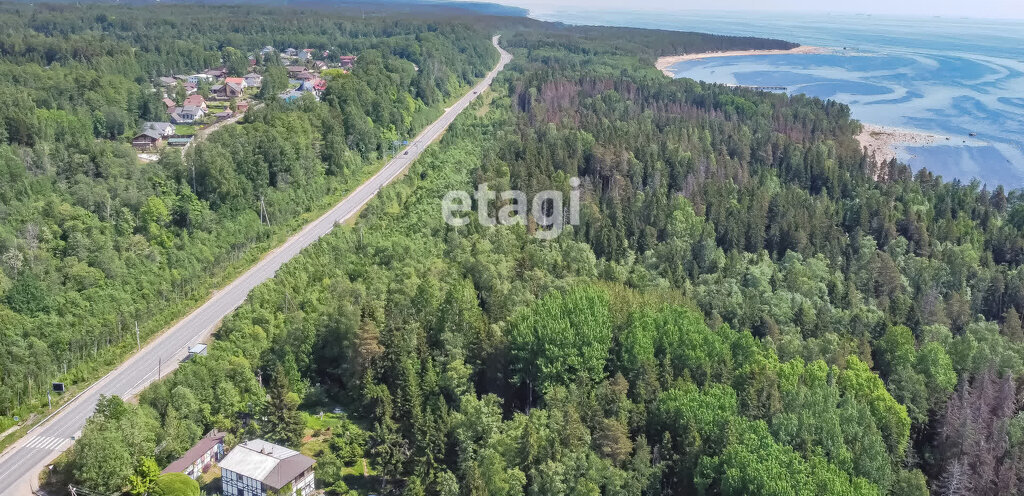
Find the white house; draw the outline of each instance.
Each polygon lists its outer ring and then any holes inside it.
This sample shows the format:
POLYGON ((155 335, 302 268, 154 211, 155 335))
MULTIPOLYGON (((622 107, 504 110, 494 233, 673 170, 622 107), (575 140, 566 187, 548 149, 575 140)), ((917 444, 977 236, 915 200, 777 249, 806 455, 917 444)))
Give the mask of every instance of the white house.
POLYGON ((279 491, 290 484, 292 491, 285 496, 307 496, 314 492, 314 460, 293 450, 258 439, 243 443, 234 448, 220 463, 222 487, 222 495, 227 496, 265 496, 271 491, 279 491))
POLYGON ((197 85, 202 81, 213 81, 214 77, 207 74, 194 74, 187 77, 187 82, 192 84, 197 85))
POLYGON ((181 124, 182 123, 191 123, 204 117, 205 113, 202 108, 195 106, 190 106, 186 105, 177 109, 171 116, 172 122, 181 124))
POLYGON ((150 130, 158 132, 162 137, 166 138, 175 135, 175 128, 173 124, 165 122, 144 122, 140 130, 144 132, 150 130))

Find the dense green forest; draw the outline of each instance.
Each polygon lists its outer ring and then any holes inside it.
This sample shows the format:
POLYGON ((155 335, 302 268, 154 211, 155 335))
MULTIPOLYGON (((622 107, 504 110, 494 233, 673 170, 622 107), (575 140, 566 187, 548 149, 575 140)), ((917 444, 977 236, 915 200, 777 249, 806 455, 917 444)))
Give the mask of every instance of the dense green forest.
MULTIPOLYGON (((458 118, 443 139, 418 160, 404 179, 382 191, 352 227, 336 230, 283 268, 222 325, 208 357, 198 357, 142 393, 138 406, 107 398, 61 467, 72 479, 96 490, 145 492, 140 475, 179 456, 211 427, 227 430, 230 443, 256 436, 300 448, 311 414, 341 406, 349 416, 316 451, 318 485, 333 494, 530 495, 779 494, 1018 494, 1024 490, 1024 418, 1015 394, 1024 363, 1024 271, 1024 199, 1019 192, 943 180, 896 163, 875 164, 852 139, 859 127, 843 104, 666 78, 649 64, 657 54, 706 49, 780 47, 782 42, 608 28, 574 28, 512 18, 460 18, 448 43, 477 47, 463 62, 471 78, 495 62, 486 40, 495 31, 516 57, 488 93, 458 118), (571 177, 583 179, 581 223, 548 242, 531 236, 537 225, 451 227, 440 216, 443 194, 487 182, 493 190, 568 190, 571 177), (347 469, 363 457, 375 468, 369 481, 347 469)), ((276 208, 311 209, 333 178, 373 161, 389 138, 377 119, 398 114, 379 110, 403 91, 428 108, 416 74, 405 72, 395 50, 365 48, 381 53, 376 71, 330 82, 322 102, 266 106, 202 144, 185 161, 163 157, 158 181, 147 175, 130 183, 163 190, 117 207, 132 229, 74 202, 100 184, 118 193, 127 179, 82 173, 89 189, 54 171, 30 175, 41 145, 9 140, 11 171, 46 180, 0 197, 5 214, 28 193, 64 198, 114 240, 104 264, 127 256, 157 286, 154 270, 181 271, 189 249, 224 238, 229 225, 247 237, 264 231, 252 206, 256 194, 276 195, 276 208), (151 221, 150 197, 166 206, 165 222, 151 221), (153 252, 121 254, 121 238, 153 252), (201 179, 190 189, 191 165, 201 179), (363 114, 349 122, 352 105, 363 114)), ((13 349, 22 355, 54 353, 49 322, 64 315, 60 303, 94 294, 73 285, 71 254, 41 242, 43 275, 5 272, 9 289, 30 277, 38 292, 6 291, 7 321, 40 323, 13 349), (48 307, 18 307, 23 294, 51 295, 48 307)), ((28 378, 2 371, 14 395, 28 378)), ((453 72, 442 92, 456 93, 461 82, 453 72)), ((5 237, 25 247, 20 226, 5 237)), ((86 146, 124 147, 89 137, 86 146)), ((64 251, 73 238, 57 236, 64 251)))
MULTIPOLYGON (((224 280, 220 276, 249 262, 294 227, 304 213, 321 211, 385 159, 393 140, 412 135, 439 114, 445 102, 492 67, 497 59, 485 33, 465 24, 387 18, 311 17, 283 11, 185 6, 136 8, 6 5, 0 7, 0 219, 0 431, 45 402, 50 381, 60 380, 72 385, 90 379, 135 347, 135 321, 144 339, 177 318, 224 280), (273 98, 247 115, 240 125, 229 126, 183 155, 171 149, 156 163, 140 163, 128 142, 142 121, 166 121, 164 103, 149 81, 156 76, 200 71, 267 45, 321 48, 360 55, 358 66, 335 79, 324 105, 310 100, 286 105, 273 98), (260 222, 259 199, 265 202, 272 226, 260 222)), ((284 70, 270 65, 268 73, 284 70)))

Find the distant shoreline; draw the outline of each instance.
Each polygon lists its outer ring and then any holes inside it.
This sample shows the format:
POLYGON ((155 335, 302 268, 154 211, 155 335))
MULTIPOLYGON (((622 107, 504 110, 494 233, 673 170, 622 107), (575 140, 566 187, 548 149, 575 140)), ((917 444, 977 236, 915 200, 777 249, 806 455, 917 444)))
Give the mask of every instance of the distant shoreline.
MULTIPOLYGON (((873 155, 878 163, 888 162, 894 158, 904 162, 915 156, 906 149, 912 147, 918 147, 941 144, 960 145, 964 144, 977 145, 979 140, 969 138, 965 139, 923 131, 861 122, 862 130, 855 138, 863 149, 866 149, 869 157, 873 155)), ((677 77, 668 69, 673 65, 683 61, 700 60, 710 58, 755 55, 816 54, 833 53, 833 49, 814 46, 801 46, 787 50, 744 50, 697 53, 658 57, 655 67, 671 78, 677 77)))
POLYGON ((901 128, 866 123, 862 123, 862 131, 856 137, 862 148, 867 149, 868 156, 874 155, 876 162, 883 163, 898 157, 903 147, 926 146, 952 140, 947 136, 901 128))
POLYGON ((791 49, 783 50, 774 49, 770 50, 744 50, 713 52, 707 52, 659 57, 654 65, 665 74, 674 78, 674 74, 667 69, 678 62, 711 58, 737 56, 766 55, 807 54, 818 54, 829 53, 833 50, 821 47, 802 45, 791 49))

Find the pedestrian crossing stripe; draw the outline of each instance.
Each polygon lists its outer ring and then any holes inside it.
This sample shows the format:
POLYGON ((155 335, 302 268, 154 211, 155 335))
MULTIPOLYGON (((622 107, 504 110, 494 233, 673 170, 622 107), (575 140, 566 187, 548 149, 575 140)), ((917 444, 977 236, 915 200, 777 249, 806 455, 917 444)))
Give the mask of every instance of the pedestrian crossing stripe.
POLYGON ((61 449, 71 441, 66 438, 38 436, 26 442, 25 447, 32 449, 57 450, 61 449))

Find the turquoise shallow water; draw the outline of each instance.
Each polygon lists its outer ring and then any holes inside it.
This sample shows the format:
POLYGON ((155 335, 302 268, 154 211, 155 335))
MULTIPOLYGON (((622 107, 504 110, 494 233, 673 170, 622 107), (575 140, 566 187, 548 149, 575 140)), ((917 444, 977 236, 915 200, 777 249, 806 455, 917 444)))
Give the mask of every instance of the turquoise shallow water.
POLYGON ((891 18, 849 15, 804 15, 716 13, 556 12, 531 12, 534 17, 571 23, 633 26, 777 38, 831 49, 830 53, 725 57, 683 62, 670 68, 676 76, 721 83, 760 86, 785 86, 788 92, 838 100, 850 105, 855 118, 871 123, 912 129, 951 137, 935 146, 901 148, 901 159, 916 169, 926 167, 947 178, 978 179, 991 185, 1000 184, 1013 188, 1024 187, 1024 22, 929 18, 891 18))

